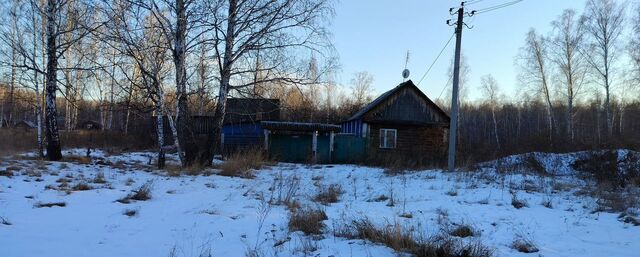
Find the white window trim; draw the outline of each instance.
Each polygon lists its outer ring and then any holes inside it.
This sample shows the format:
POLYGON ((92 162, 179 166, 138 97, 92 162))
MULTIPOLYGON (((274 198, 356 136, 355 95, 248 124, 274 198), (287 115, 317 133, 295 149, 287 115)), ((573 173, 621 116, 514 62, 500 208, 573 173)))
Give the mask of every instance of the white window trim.
POLYGON ((379 130, 379 140, 380 140, 379 144, 379 148, 384 149, 395 149, 397 146, 397 129, 387 129, 383 128, 379 130), (393 143, 393 147, 389 147, 388 141, 388 138, 386 137, 387 131, 392 131, 394 132, 393 143), (384 137, 384 141, 383 139, 384 137))

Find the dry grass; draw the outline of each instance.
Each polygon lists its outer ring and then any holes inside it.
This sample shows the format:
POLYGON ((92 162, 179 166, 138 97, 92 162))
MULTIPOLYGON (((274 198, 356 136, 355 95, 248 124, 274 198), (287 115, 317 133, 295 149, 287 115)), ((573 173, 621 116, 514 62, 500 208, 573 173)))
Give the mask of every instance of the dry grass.
POLYGON ((471 237, 475 236, 476 234, 475 230, 470 225, 462 224, 457 226, 450 231, 449 232, 450 235, 453 236, 462 238, 471 237))
POLYGON ((382 244, 398 252, 404 252, 419 257, 487 257, 492 256, 493 251, 487 247, 479 243, 464 243, 449 237, 438 236, 428 239, 415 237, 410 228, 406 228, 397 223, 391 224, 384 226, 378 227, 368 220, 363 218, 363 220, 355 221, 342 227, 338 227, 334 233, 335 236, 350 239, 361 239, 382 244))
POLYGON ((103 172, 98 172, 94 178, 93 178, 92 182, 98 184, 103 184, 107 183, 103 172))
MULTIPOLYGON (((64 148, 85 148, 87 147, 105 149, 111 149, 115 148, 124 149, 135 149, 140 150, 147 149, 154 146, 155 142, 152 137, 142 137, 139 135, 125 135, 118 131, 78 131, 60 131, 60 139, 64 148)), ((32 130, 26 131, 22 129, 14 129, 0 128, 0 142, 3 142, 3 147, 0 147, 0 156, 5 155, 11 155, 25 152, 37 149, 36 131, 32 130)))
POLYGON ((536 245, 532 242, 532 240, 522 237, 517 237, 512 243, 512 248, 520 252, 525 253, 534 253, 539 251, 539 250, 536 245))
POLYGON ((320 188, 318 193, 314 196, 314 201, 327 205, 331 203, 335 203, 338 202, 340 197, 343 192, 342 187, 338 184, 332 184, 327 187, 322 187, 320 188))
POLYGON ((66 202, 53 202, 45 203, 39 202, 35 204, 34 207, 38 208, 42 208, 46 207, 48 208, 56 206, 59 207, 64 207, 66 206, 66 202))
POLYGON ((262 168, 265 163, 267 159, 265 153, 260 150, 249 150, 247 151, 234 153, 225 161, 219 166, 220 171, 218 175, 225 176, 247 178, 253 178, 254 176, 253 171, 262 168))
POLYGON ((288 226, 290 231, 301 231, 307 235, 321 235, 324 227, 323 221, 328 219, 327 215, 325 214, 324 210, 318 209, 298 209, 291 212, 289 219, 288 226))
POLYGON ((116 201, 122 203, 126 204, 130 203, 132 201, 143 201, 150 200, 152 197, 151 192, 152 186, 152 182, 148 182, 144 184, 139 188, 135 190, 130 194, 122 198, 116 201))
POLYGON ((9 220, 5 218, 0 216, 0 224, 9 226, 13 224, 9 221, 9 220))
POLYGON ((85 182, 79 182, 71 188, 74 191, 85 191, 90 190, 93 188, 85 182))
POLYGON ((0 172, 0 176, 3 176, 11 178, 14 175, 12 171, 8 170, 1 170, 0 172))
POLYGON ((123 215, 125 215, 129 217, 137 216, 138 215, 138 211, 135 209, 126 209, 123 211, 123 215))

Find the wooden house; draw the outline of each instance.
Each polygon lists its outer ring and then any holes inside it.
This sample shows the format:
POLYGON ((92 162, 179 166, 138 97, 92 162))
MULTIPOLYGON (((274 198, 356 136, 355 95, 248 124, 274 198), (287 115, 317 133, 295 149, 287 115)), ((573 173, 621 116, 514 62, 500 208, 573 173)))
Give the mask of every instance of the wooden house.
POLYGON ((364 148, 366 159, 382 161, 392 159, 409 160, 419 163, 443 163, 448 143, 448 130, 450 119, 448 115, 424 94, 413 82, 409 80, 384 93, 356 113, 341 125, 343 132, 365 140, 364 148))

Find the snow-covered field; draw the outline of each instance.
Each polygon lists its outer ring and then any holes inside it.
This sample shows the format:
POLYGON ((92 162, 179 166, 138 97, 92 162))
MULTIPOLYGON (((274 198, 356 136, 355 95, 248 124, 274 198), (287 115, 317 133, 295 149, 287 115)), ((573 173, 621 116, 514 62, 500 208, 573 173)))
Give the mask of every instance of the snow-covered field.
MULTIPOLYGON (((217 176, 168 176, 148 165, 154 154, 145 152, 113 154, 99 151, 92 153, 91 164, 81 164, 82 158, 72 162, 52 162, 32 160, 26 155, 21 158, 6 158, 0 161, 0 172, 8 170, 13 176, 0 176, 0 222, 0 257, 39 256, 171 256, 197 256, 210 252, 212 256, 244 256, 252 249, 265 256, 397 256, 394 251, 382 245, 360 240, 350 240, 333 236, 334 229, 355 220, 366 218, 381 226, 398 223, 420 235, 435 235, 456 224, 468 224, 475 230, 474 236, 458 240, 465 242, 480 242, 494 250, 493 256, 640 256, 640 227, 621 221, 618 213, 594 212, 597 207, 596 199, 577 192, 588 184, 574 175, 568 166, 575 155, 552 155, 539 157, 548 169, 558 171, 555 176, 541 176, 519 172, 504 174, 495 173, 494 163, 484 164, 481 172, 450 173, 434 170, 388 175, 381 169, 348 165, 315 165, 279 164, 256 171, 253 179, 217 176), (289 212, 286 206, 269 204, 269 200, 280 199, 290 191, 301 205, 323 209, 328 216, 322 237, 309 236, 288 230, 289 212), (339 185, 343 192, 338 202, 325 205, 312 201, 318 191, 333 184, 339 185), (145 184, 151 185, 151 200, 133 201, 127 204, 117 201, 145 184), (531 240, 540 252, 528 254, 513 250, 512 243, 519 238, 531 240), (85 182, 92 189, 79 191, 65 191, 85 182), (514 196, 528 206, 517 209, 511 204, 514 196), (39 207, 47 203, 64 203, 65 206, 39 207), (96 180, 97 174, 104 174, 104 181, 96 180)), ((83 150, 68 150, 65 155, 84 155, 83 150)), ((509 157, 502 162, 513 161, 520 157, 509 157)))

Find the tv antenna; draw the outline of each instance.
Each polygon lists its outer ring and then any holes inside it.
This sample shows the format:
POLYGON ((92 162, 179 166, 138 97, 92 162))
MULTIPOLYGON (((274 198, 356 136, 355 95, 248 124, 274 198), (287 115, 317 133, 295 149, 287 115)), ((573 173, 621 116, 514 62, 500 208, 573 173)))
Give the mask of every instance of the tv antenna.
POLYGON ((406 54, 405 63, 404 69, 402 73, 403 81, 404 82, 409 77, 410 73, 409 69, 407 68, 410 57, 410 51, 408 50, 406 54))

